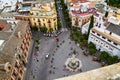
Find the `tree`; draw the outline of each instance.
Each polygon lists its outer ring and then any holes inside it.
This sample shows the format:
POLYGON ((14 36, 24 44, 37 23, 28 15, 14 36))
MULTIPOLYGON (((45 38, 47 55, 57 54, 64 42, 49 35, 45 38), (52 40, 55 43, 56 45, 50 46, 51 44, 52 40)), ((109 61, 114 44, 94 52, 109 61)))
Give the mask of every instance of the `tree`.
POLYGON ((87 39, 88 39, 90 31, 90 30, 94 25, 94 16, 92 14, 90 23, 87 35, 87 39))
POLYGON ((108 59, 108 64, 110 65, 115 63, 118 62, 118 56, 110 56, 108 59))
POLYGON ((108 11, 106 11, 105 16, 107 19, 108 15, 108 11))
POLYGON ((114 61, 117 62, 118 62, 118 56, 113 56, 114 61))
POLYGON ((40 40, 41 39, 37 39, 35 40, 39 45, 40 40))
POLYGON ((78 38, 76 35, 74 38, 75 43, 76 42, 77 43, 79 39, 78 38))
POLYGON ((48 31, 53 32, 53 28, 49 28, 51 29, 48 31))
POLYGON ((108 58, 108 64, 110 65, 115 63, 115 62, 112 56, 111 56, 109 57, 108 58))
POLYGON ((91 41, 88 45, 89 48, 95 48, 96 50, 95 43, 94 45, 91 41))
POLYGON ((75 26, 73 29, 74 32, 77 32, 77 28, 75 26))
POLYGON ((81 42, 85 39, 84 36, 80 36, 80 40, 81 42))
POLYGON ((111 6, 118 7, 119 8, 120 7, 119 2, 120 4, 120 0, 106 0, 107 4, 111 6))
POLYGON ((35 46, 35 49, 38 50, 39 48, 39 46, 35 46))
POLYGON ((57 25, 58 23, 58 29, 60 29, 62 27, 60 21, 58 21, 57 25))
POLYGON ((96 49, 92 48, 91 49, 90 47, 89 52, 91 55, 96 53, 96 49))
POLYGON ((38 27, 36 26, 34 26, 30 28, 33 29, 31 30, 38 31, 38 27))
POLYGON ((46 27, 42 27, 41 29, 40 27, 40 31, 44 33, 48 32, 47 31, 47 28, 46 27))
POLYGON ((99 57, 101 60, 105 60, 106 59, 107 60, 110 56, 107 52, 103 51, 103 53, 102 51, 99 57))
MULTIPOLYGON (((88 42, 88 40, 84 39, 83 42, 83 46, 87 46, 88 42)), ((96 48, 95 47, 95 49, 96 49, 96 48)))

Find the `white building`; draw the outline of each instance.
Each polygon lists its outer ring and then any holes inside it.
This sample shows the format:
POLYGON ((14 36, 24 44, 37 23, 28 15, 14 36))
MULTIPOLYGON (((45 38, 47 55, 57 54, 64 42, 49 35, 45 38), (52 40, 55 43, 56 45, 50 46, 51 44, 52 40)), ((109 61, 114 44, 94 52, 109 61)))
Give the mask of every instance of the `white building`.
POLYGON ((19 2, 23 2, 23 0, 0 0, 0 9, 2 9, 7 6, 11 6, 10 10, 14 10, 16 5, 17 1, 19 2))
POLYGON ((120 57, 120 26, 118 25, 112 24, 114 23, 107 22, 103 22, 101 18, 97 21, 96 22, 93 28, 91 29, 89 37, 88 42, 91 42, 95 44, 97 49, 101 51, 105 51, 109 53, 111 54, 109 55, 116 55, 120 57))

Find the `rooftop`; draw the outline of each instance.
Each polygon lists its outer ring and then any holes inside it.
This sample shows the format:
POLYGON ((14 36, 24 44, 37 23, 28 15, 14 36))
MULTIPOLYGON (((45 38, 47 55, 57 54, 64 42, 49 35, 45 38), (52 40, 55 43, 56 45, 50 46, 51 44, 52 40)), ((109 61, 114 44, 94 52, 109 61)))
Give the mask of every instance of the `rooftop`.
POLYGON ((7 25, 7 21, 3 20, 0 20, 0 31, 4 29, 7 25))
POLYGON ((72 4, 73 2, 74 4, 79 2, 82 3, 88 2, 88 0, 72 0, 72 4))
POLYGON ((109 31, 114 33, 120 36, 120 26, 118 25, 116 25, 112 23, 110 23, 108 27, 105 29, 109 30, 109 31))
POLYGON ((84 16, 92 14, 96 16, 100 16, 96 13, 96 9, 94 8, 90 9, 86 10, 88 11, 82 12, 80 10, 78 11, 72 10, 72 12, 71 10, 72 14, 80 16, 84 16))
MULTIPOLYGON (((15 57, 15 50, 16 48, 21 46, 22 40, 22 38, 18 38, 17 36, 18 32, 22 32, 20 33, 24 34, 28 26, 29 25, 27 21, 19 21, 15 28, 13 32, 5 32, 1 31, 0 34, 0 40, 1 38, 0 42, 2 45, 4 39, 4 43, 5 43, 2 50, 0 50, 0 64, 5 64, 6 62, 10 62, 11 65, 13 65, 15 60, 14 61, 15 57)), ((0 79, 4 79, 5 77, 5 80, 8 76, 4 71, 0 70, 0 79)))
POLYGON ((2 44, 3 44, 4 40, 0 40, 0 48, 2 44))

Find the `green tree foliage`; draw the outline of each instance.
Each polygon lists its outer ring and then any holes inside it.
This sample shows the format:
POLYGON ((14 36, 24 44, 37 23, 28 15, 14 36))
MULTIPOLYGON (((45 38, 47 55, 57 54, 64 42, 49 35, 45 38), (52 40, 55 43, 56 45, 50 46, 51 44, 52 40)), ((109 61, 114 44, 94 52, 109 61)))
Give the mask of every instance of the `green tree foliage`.
POLYGON ((84 36, 80 36, 80 40, 81 42, 86 38, 84 36))
POLYGON ((53 28, 49 28, 51 29, 48 31, 53 32, 53 28))
POLYGON ((110 56, 108 59, 108 64, 110 65, 115 63, 118 62, 118 56, 110 56))
POLYGON ((106 1, 108 5, 120 8, 120 0, 106 0, 106 1))
POLYGON ((94 45, 91 41, 88 45, 89 49, 89 53, 92 54, 96 53, 97 50, 96 49, 95 43, 94 45))
POLYGON ((68 14, 66 3, 65 5, 64 0, 60 0, 61 2, 62 8, 64 9, 62 9, 64 16, 64 17, 66 21, 67 26, 70 28, 71 28, 71 21, 69 17, 69 12, 68 14))
POLYGON ((62 26, 60 21, 58 19, 58 21, 57 25, 58 23, 58 28, 59 30, 62 26))
POLYGON ((88 31, 87 35, 87 39, 89 36, 90 30, 94 25, 94 16, 92 14, 91 19, 88 31))
POLYGON ((91 41, 88 45, 89 48, 93 48, 96 49, 95 44, 94 45, 91 41))
POLYGON ((33 29, 31 30, 38 31, 38 27, 36 26, 34 26, 30 28, 33 29))
POLYGON ((110 56, 107 52, 103 51, 103 53, 102 51, 99 57, 101 60, 104 60, 109 58, 110 56))
POLYGON ((47 28, 46 27, 42 27, 41 29, 40 27, 40 31, 44 33, 48 32, 47 31, 47 28))
POLYGON ((75 43, 76 42, 77 43, 79 39, 78 38, 76 35, 74 38, 75 43))
POLYGON ((35 46, 35 49, 38 50, 39 48, 39 46, 35 46))
POLYGON ((95 53, 96 53, 96 49, 95 48, 91 48, 90 47, 89 52, 91 55, 95 53))

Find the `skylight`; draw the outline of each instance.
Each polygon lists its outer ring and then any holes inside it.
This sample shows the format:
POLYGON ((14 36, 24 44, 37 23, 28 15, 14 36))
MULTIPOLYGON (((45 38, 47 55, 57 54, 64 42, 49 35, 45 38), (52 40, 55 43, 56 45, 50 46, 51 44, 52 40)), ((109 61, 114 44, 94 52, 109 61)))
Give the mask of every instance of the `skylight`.
POLYGON ((4 42, 4 40, 0 40, 0 48, 1 46, 4 42))

